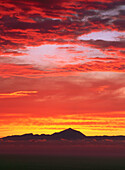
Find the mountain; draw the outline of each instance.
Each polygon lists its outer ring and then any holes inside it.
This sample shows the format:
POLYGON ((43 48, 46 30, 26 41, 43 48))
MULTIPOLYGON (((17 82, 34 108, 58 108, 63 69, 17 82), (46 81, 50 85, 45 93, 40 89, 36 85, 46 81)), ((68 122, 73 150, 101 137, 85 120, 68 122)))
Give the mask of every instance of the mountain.
POLYGON ((63 139, 72 140, 82 139, 85 138, 85 135, 83 134, 79 131, 69 128, 70 129, 66 129, 62 131, 57 133, 53 133, 52 135, 48 135, 44 134, 38 135, 39 134, 33 135, 31 132, 30 134, 18 135, 8 136, 1 139, 5 140, 28 140, 37 139, 35 140, 39 139, 54 140, 59 140, 63 139))
POLYGON ((79 131, 75 130, 71 128, 64 130, 60 132, 52 134, 52 138, 55 139, 66 139, 70 140, 81 139, 85 138, 85 135, 83 134, 79 131))
POLYGON ((84 139, 92 141, 93 139, 95 140, 99 140, 97 141, 102 140, 125 140, 125 136, 86 136, 82 133, 79 131, 75 130, 71 128, 69 128, 57 133, 53 133, 52 135, 48 135, 44 134, 39 135, 37 134, 35 135, 31 133, 27 134, 19 135, 8 136, 1 139, 4 140, 10 140, 14 141, 29 140, 56 140, 66 139, 67 140, 76 140, 80 139, 78 140, 84 139))

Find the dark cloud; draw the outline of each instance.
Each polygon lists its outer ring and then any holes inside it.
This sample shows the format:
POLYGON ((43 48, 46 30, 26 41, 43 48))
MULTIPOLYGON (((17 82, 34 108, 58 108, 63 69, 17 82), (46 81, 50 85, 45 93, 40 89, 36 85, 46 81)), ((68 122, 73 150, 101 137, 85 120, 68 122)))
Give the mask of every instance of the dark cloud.
MULTIPOLYGON (((32 40, 34 40, 34 44, 38 45, 43 43, 43 41, 49 41, 53 42, 54 37, 55 37, 57 44, 59 39, 67 39, 71 41, 75 39, 77 36, 91 32, 93 30, 99 30, 103 29, 111 28, 119 30, 124 30, 124 23, 122 19, 119 19, 119 16, 115 16, 116 19, 112 22, 112 16, 108 15, 105 19, 101 16, 101 12, 102 12, 114 9, 121 5, 125 3, 122 1, 96 1, 88 0, 90 1, 73 0, 72 2, 68 2, 65 0, 58 1, 54 0, 53 1, 49 0, 43 1, 45 0, 28 1, 30 0, 23 1, 19 1, 9 0, 5 2, 3 1, 0 2, 1 8, 1 32, 3 43, 4 49, 6 44, 10 44, 10 48, 14 47, 13 40, 6 39, 9 37, 15 37, 19 41, 15 43, 17 47, 22 46, 33 45, 32 40), (30 43, 20 42, 20 39, 24 41, 27 37, 30 43), (34 36, 28 32, 30 30, 34 31, 34 36), (39 40, 39 36, 41 37, 41 41, 39 40)), ((119 15, 123 15, 125 11, 121 10, 119 15)))
POLYGON ((83 41, 86 43, 95 48, 98 48, 103 50, 112 49, 118 49, 116 50, 120 49, 124 49, 125 47, 125 41, 111 41, 97 40, 89 40, 87 41, 83 41))
POLYGON ((124 19, 118 19, 113 22, 113 27, 119 30, 120 31, 124 31, 125 29, 125 24, 124 19))

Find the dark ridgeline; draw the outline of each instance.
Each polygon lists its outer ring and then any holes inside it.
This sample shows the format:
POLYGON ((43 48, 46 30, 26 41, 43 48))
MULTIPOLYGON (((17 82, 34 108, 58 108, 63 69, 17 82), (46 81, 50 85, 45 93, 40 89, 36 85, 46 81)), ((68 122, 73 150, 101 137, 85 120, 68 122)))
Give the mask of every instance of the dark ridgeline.
POLYGON ((83 134, 79 131, 75 130, 71 128, 70 128, 68 129, 67 129, 63 131, 56 133, 55 133, 51 135, 52 139, 57 139, 55 140, 59 139, 57 140, 64 139, 73 140, 77 139, 81 139, 85 138, 85 135, 83 134))
POLYGON ((54 133, 51 135, 42 134, 40 135, 37 134, 35 135, 31 133, 22 135, 16 135, 8 136, 1 139, 6 140, 16 140, 14 141, 21 140, 45 140, 43 139, 48 140, 59 140, 63 139, 70 140, 77 140, 88 139, 92 140, 90 139, 102 140, 106 139, 113 140, 125 140, 125 136, 86 136, 82 133, 79 131, 75 130, 71 128, 67 129, 66 129, 60 132, 54 133))

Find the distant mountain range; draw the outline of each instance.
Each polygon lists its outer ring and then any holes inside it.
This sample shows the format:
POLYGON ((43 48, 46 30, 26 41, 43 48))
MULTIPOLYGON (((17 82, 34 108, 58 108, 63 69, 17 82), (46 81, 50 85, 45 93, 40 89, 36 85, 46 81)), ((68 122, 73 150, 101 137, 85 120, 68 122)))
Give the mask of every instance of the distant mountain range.
POLYGON ((104 139, 119 140, 125 140, 125 136, 86 136, 82 133, 79 131, 75 130, 71 128, 69 128, 57 133, 53 133, 52 135, 40 134, 42 135, 35 134, 35 135, 31 133, 27 134, 20 135, 16 135, 8 136, 1 139, 6 140, 12 140, 16 141, 25 140, 63 140, 61 139, 70 140, 75 140, 90 139, 102 140, 104 139))

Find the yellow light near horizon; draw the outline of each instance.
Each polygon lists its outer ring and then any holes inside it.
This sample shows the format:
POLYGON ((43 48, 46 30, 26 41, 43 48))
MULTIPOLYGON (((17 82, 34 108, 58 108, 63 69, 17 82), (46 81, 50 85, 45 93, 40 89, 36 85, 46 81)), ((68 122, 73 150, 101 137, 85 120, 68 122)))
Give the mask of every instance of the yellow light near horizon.
POLYGON ((52 134, 52 133, 61 131, 68 128, 72 128, 76 130, 80 131, 84 134, 88 136, 101 135, 125 135, 125 126, 124 121, 125 123, 125 117, 108 117, 110 118, 104 117, 98 117, 100 116, 95 117, 89 116, 84 119, 84 116, 79 116, 75 119, 74 115, 61 116, 56 118, 54 117, 46 117, 41 118, 29 117, 22 117, 22 118, 18 116, 19 117, 14 118, 15 114, 10 116, 14 117, 12 118, 14 119, 9 119, 8 122, 5 123, 1 121, 1 128, 0 137, 11 135, 19 135, 27 133, 40 134, 52 134))

